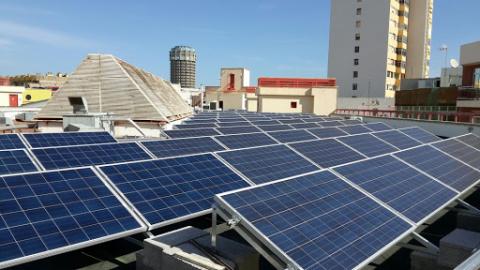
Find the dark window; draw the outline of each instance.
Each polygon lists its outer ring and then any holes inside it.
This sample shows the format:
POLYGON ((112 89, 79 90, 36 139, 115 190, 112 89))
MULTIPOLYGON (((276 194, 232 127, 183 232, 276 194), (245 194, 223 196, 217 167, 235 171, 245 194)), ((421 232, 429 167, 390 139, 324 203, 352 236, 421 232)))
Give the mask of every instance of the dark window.
POLYGON ((356 14, 359 15, 361 15, 362 11, 362 9, 361 8, 357 8, 356 10, 356 14))
POLYGON ((360 33, 356 33, 355 36, 355 40, 360 40, 360 33))
POLYGON ((357 83, 353 83, 355 84, 352 84, 352 90, 357 90, 358 88, 358 87, 357 83))
POLYGON ((359 53, 360 48, 358 47, 360 46, 355 46, 354 51, 356 52, 354 53, 359 53))
POLYGON ((353 71, 353 76, 354 78, 358 78, 358 71, 353 71))
POLYGON ((290 103, 290 108, 294 108, 293 109, 297 108, 297 102, 294 101, 290 103))
POLYGON ((359 65, 359 59, 354 59, 354 65, 359 65))

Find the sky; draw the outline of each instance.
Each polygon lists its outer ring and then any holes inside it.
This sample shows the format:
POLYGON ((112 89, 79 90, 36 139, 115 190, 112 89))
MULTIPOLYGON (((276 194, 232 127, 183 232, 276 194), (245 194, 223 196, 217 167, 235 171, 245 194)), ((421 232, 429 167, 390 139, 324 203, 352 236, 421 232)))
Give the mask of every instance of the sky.
MULTIPOLYGON (((55 72, 72 73, 87 53, 108 53, 169 80, 169 50, 176 45, 188 45, 197 49, 197 85, 218 85, 220 67, 247 67, 251 72, 251 84, 256 86, 256 78, 264 76, 293 77, 327 77, 330 10, 330 0, 245 0, 239 1, 217 0, 185 0, 181 1, 145 0, 60 1, 56 0, 0 0, 0 75, 55 72)), ((478 23, 479 0, 435 0, 432 45, 431 76, 438 76, 446 55, 438 50, 444 43, 449 47, 448 58, 459 58, 460 45, 480 40, 480 30, 478 23)))

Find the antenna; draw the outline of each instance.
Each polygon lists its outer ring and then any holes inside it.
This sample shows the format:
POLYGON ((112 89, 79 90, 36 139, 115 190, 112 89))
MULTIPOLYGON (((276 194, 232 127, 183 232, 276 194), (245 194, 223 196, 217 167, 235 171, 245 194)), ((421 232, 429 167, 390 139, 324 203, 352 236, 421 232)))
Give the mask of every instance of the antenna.
POLYGON ((459 65, 458 61, 455 59, 451 59, 450 62, 450 67, 453 68, 457 68, 459 65))

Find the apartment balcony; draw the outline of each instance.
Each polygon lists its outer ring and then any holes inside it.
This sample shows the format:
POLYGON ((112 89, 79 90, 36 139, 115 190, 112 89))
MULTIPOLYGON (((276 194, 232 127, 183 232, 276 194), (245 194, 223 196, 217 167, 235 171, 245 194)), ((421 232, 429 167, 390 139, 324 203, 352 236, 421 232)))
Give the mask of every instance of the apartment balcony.
POLYGON ((478 88, 471 88, 463 87, 458 90, 457 103, 457 107, 470 108, 480 108, 480 89, 478 88))

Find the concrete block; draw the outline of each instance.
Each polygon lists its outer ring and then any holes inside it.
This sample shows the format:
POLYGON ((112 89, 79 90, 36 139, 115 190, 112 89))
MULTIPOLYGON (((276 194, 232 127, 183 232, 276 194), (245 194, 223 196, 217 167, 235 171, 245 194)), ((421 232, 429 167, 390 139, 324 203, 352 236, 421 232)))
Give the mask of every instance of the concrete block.
POLYGON ((441 239, 439 248, 440 248, 439 256, 437 261, 439 265, 453 268, 457 266, 469 257, 470 257, 475 250, 480 247, 480 233, 476 232, 469 231, 461 229, 456 229, 441 239))
POLYGON ((420 251, 415 251, 410 254, 411 263, 411 270, 447 270, 450 268, 446 267, 442 267, 437 264, 437 259, 438 255, 420 251))
POLYGON ((457 228, 476 232, 480 232, 480 215, 476 215, 462 212, 457 214, 457 228))

